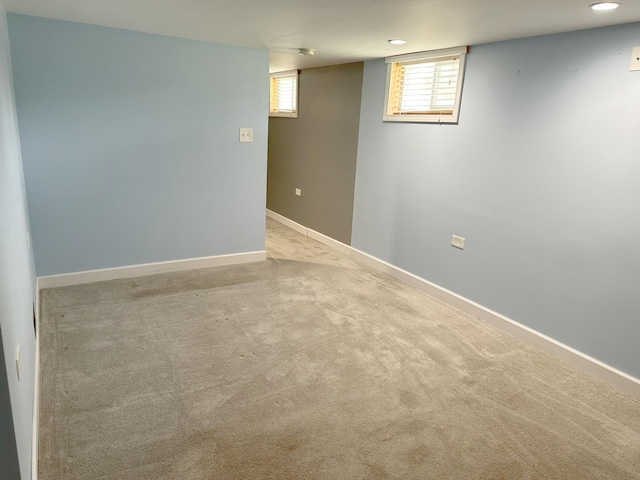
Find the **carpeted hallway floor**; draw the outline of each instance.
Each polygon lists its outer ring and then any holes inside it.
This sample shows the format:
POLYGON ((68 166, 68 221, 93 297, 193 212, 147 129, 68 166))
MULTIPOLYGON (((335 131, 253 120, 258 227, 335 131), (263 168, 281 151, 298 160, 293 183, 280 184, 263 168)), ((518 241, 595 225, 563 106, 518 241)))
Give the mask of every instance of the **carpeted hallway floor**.
POLYGON ((566 366, 502 332, 269 220, 267 242, 268 262, 89 284, 43 291, 41 323, 41 397, 39 459, 39 480, 212 479, 640 479, 640 401, 566 366))

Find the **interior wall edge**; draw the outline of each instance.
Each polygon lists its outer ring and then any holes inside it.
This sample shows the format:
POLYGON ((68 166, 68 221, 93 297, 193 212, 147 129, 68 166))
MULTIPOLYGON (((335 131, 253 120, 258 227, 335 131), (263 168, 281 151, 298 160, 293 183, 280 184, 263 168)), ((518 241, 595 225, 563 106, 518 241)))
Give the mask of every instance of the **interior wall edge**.
POLYGON ((36 276, 35 295, 35 328, 36 334, 34 379, 33 398, 33 411, 32 438, 31 461, 31 480, 38 480, 38 453, 39 431, 39 422, 40 414, 39 410, 40 384, 40 377, 41 373, 40 364, 40 280, 36 276))
POLYGON ((429 281, 366 253, 299 224, 267 209, 267 216, 290 228, 292 224, 296 224, 294 230, 304 234, 303 230, 307 231, 307 236, 326 245, 349 255, 355 260, 381 271, 448 304, 477 319, 488 323, 540 349, 567 364, 601 380, 629 395, 640 398, 640 379, 624 372, 503 315, 429 281))

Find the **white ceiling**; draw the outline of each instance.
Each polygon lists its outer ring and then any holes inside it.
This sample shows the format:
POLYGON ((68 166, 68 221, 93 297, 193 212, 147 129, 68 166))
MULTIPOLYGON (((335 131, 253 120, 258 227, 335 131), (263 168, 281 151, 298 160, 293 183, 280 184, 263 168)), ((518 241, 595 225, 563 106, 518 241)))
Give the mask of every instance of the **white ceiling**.
POLYGON ((270 68, 271 72, 297 68, 308 68, 376 58, 397 54, 466 45, 475 45, 495 41, 640 21, 640 0, 620 0, 624 4, 616 11, 594 12, 587 6, 597 0, 283 0, 3 0, 6 10, 11 12, 219 43, 267 49, 270 53, 270 68), (301 57, 297 52, 300 47, 315 48, 316 56, 301 57), (391 46, 386 41, 392 38, 403 38, 409 42, 403 46, 391 46))

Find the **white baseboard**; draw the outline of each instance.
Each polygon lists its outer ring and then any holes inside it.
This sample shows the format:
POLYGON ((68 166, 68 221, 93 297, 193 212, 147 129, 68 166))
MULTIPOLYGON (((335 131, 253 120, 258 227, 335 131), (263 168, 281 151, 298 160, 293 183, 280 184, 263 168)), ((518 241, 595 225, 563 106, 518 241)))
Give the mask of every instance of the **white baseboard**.
POLYGON ((52 288, 90 283, 101 281, 129 278, 161 273, 182 271, 203 268, 266 261, 266 251, 257 251, 242 253, 180 260, 145 264, 111 268, 38 277, 38 289, 52 288))
POLYGON ((266 212, 266 216, 273 219, 282 224, 306 236, 308 235, 308 228, 305 227, 296 222, 293 221, 277 213, 267 209, 266 212))
POLYGON ((326 245, 340 252, 348 255, 352 255, 355 249, 350 246, 332 238, 316 231, 308 228, 308 237, 326 245))
POLYGON ((266 212, 267 217, 271 218, 280 223, 300 233, 335 249, 350 256, 353 249, 350 246, 321 233, 313 230, 287 218, 277 213, 267 209, 266 212))
POLYGON ((273 212, 267 211, 267 216, 315 240, 350 256, 355 260, 388 274, 406 284, 423 291, 436 298, 472 316, 497 327, 535 346, 568 364, 600 379, 628 394, 640 398, 640 380, 535 330, 508 318, 481 305, 431 282, 318 232, 316 232, 273 212), (291 227, 292 223, 296 228, 291 227))

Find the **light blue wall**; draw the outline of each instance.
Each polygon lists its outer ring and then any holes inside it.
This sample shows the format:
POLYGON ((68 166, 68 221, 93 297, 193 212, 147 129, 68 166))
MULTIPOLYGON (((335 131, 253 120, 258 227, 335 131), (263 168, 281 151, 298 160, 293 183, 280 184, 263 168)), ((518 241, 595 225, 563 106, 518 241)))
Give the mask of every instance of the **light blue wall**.
MULTIPOLYGON (((33 393, 35 361, 35 343, 32 310, 35 299, 35 273, 32 250, 28 242, 29 223, 12 80, 11 65, 5 11, 0 0, 0 324, 6 368, 20 472, 23 480, 30 479, 33 393), (21 378, 17 379, 16 364, 16 348, 20 345, 22 363, 21 378)), ((12 478, 13 469, 8 465, 0 466, 0 478, 12 478)), ((9 412, 0 411, 1 416, 9 412)))
POLYGON ((384 59, 365 63, 354 210, 353 246, 425 278, 552 337, 632 375, 640 378, 640 316, 638 306, 640 277, 640 72, 628 72, 632 47, 640 44, 640 23, 473 47, 468 58, 459 125, 398 124, 381 122, 386 75, 384 59), (466 238, 467 248, 463 252, 449 246, 452 233, 466 238))
POLYGON ((38 276, 207 256, 264 250, 264 220, 266 185, 268 77, 268 52, 32 17, 8 15, 19 122, 38 276), (254 144, 239 143, 239 127, 254 128, 254 144))

